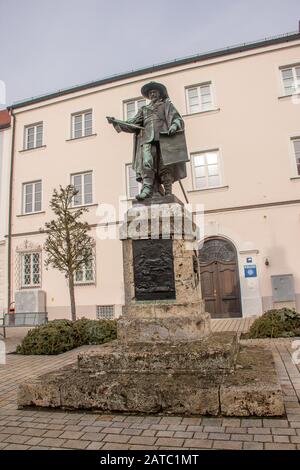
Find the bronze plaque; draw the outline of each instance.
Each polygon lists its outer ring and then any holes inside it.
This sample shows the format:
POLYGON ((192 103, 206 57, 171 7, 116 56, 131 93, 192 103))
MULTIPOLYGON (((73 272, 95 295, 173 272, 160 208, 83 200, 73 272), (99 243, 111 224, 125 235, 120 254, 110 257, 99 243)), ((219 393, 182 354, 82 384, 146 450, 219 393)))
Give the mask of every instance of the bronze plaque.
POLYGON ((172 240, 155 240, 133 240, 133 260, 134 270, 135 296, 136 300, 163 300, 176 298, 173 257, 172 240))

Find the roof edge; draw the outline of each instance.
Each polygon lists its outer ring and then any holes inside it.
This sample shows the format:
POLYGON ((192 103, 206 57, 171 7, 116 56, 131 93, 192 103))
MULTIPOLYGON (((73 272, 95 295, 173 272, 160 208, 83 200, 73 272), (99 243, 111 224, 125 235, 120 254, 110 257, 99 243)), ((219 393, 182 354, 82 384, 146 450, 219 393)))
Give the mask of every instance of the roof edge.
POLYGON ((300 39, 300 31, 287 33, 282 35, 268 38, 261 40, 236 45, 225 48, 170 61, 155 65, 146 67, 132 71, 114 75, 105 78, 63 89, 43 95, 13 103, 10 107, 10 109, 16 109, 63 96, 83 90, 93 88, 99 86, 142 75, 172 68, 190 63, 203 61, 209 59, 246 51, 276 44, 298 40, 300 39))

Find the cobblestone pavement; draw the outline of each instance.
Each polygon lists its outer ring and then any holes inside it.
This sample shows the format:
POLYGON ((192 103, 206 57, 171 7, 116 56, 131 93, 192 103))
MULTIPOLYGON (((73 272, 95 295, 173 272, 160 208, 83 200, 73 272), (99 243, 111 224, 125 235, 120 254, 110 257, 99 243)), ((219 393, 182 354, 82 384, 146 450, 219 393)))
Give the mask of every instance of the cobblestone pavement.
MULTIPOLYGON (((92 449, 96 450, 141 449, 173 450, 184 449, 233 449, 300 450, 300 368, 292 362, 292 340, 286 339, 276 340, 252 340, 251 343, 262 345, 273 350, 276 363, 285 399, 286 417, 278 419, 240 418, 178 417, 107 415, 93 413, 28 410, 16 410, 16 396, 18 384, 29 377, 37 376, 76 361, 78 351, 87 350, 92 347, 85 346, 58 356, 19 356, 12 354, 7 354, 7 363, 0 366, 0 449, 6 450, 19 449, 92 449)), ((242 331, 251 324, 239 319, 229 325, 227 320, 213 320, 214 331, 225 331, 227 321, 227 329, 242 331)), ((20 339, 20 335, 18 339, 8 338, 7 343, 12 351, 20 339)))

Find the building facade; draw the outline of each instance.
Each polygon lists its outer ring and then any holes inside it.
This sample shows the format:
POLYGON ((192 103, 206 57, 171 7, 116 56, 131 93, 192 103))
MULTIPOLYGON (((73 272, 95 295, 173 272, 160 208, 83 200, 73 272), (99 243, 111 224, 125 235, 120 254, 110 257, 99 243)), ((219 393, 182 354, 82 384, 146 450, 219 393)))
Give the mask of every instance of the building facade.
POLYGON ((7 307, 7 263, 8 265, 7 256, 8 213, 9 211, 9 189, 10 169, 11 147, 11 134, 10 115, 7 110, 1 110, 0 113, 0 315, 7 307))
MULTIPOLYGON (((300 309, 300 146, 300 33, 295 33, 276 38, 176 61, 66 90, 12 105, 12 112, 15 120, 13 163, 10 296, 12 301, 18 291, 45 290, 48 318, 70 318, 68 290, 65 278, 57 271, 45 269, 43 246, 46 234, 39 231, 52 216, 48 205, 54 188, 71 183, 80 190, 73 205, 89 207, 85 216, 96 242, 94 262, 77 273, 75 295, 79 315, 92 318, 119 315, 124 301, 122 249, 118 234, 122 214, 139 189, 130 166, 132 155, 132 135, 118 134, 107 124, 106 115, 122 119, 133 116, 145 102, 140 93, 142 85, 152 80, 162 82, 167 88, 172 101, 184 118, 189 156, 188 175, 183 184, 194 214, 204 208, 205 240, 200 252, 202 290, 208 310, 215 316, 227 317, 257 315, 269 308, 286 305, 300 309), (108 226, 104 203, 116 209, 108 226)), ((174 192, 180 200, 184 200, 179 184, 174 184, 174 192)))

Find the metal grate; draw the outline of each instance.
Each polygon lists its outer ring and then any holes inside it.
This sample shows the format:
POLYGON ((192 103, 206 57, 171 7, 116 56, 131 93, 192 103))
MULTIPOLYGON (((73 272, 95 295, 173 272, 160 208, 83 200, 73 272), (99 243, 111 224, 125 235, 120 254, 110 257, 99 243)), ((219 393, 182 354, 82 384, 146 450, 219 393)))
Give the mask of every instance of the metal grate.
POLYGON ((101 305, 103 306, 98 306, 96 307, 96 311, 97 319, 113 319, 115 315, 115 309, 114 305, 101 305))

